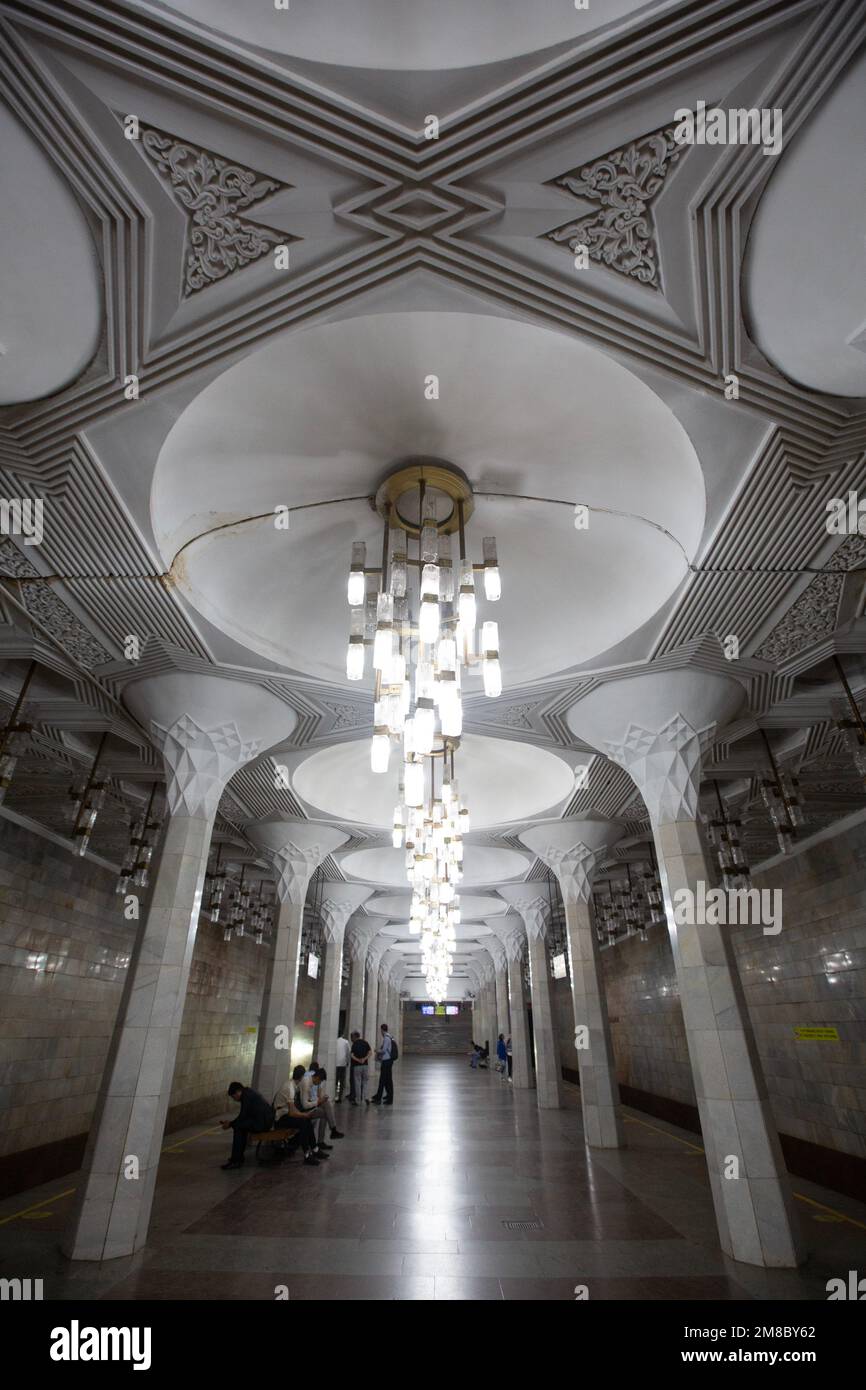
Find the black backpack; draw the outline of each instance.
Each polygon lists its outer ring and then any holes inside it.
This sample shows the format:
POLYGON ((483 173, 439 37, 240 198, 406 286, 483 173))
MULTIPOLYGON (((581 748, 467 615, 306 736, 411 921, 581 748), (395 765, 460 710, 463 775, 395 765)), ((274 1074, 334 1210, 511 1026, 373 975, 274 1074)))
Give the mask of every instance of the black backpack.
POLYGON ((391 1051, 390 1060, 393 1062, 399 1059, 399 1049, 396 1041, 391 1035, 391 1051))

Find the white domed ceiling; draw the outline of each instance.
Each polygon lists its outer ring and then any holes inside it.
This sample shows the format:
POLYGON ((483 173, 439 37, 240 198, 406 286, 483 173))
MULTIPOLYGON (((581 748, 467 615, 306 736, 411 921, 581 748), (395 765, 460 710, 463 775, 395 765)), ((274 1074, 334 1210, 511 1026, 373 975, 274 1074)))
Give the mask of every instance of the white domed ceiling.
POLYGON ((427 455, 449 460, 467 473, 477 493, 467 530, 469 554, 480 559, 482 536, 496 534, 504 593, 497 607, 505 688, 570 668, 613 646, 647 621, 678 586, 701 537, 705 512, 705 481, 687 433, 664 403, 627 369, 581 342, 532 325, 476 314, 411 312, 366 316, 281 337, 225 372, 192 402, 166 438, 152 483, 151 516, 158 544, 180 587, 211 623, 248 648, 296 672, 345 684, 346 580, 352 540, 366 540, 371 556, 381 548, 382 522, 367 502, 387 469, 408 456, 427 455), (274 527, 274 508, 293 508, 289 532, 274 527), (575 530, 574 503, 591 507, 588 529, 575 530), (439 377, 439 400, 425 398, 425 377, 439 377))
POLYGON ((0 406, 37 400, 63 389, 81 373, 95 355, 102 327, 102 285, 95 245, 82 210, 64 179, 37 143, 6 106, 0 102, 0 258, 3 267, 2 320, 0 351, 0 406))
POLYGON ((744 272, 744 297, 751 336, 766 356, 790 381, 828 393, 852 397, 866 396, 866 150, 863 137, 864 95, 866 88, 866 55, 853 64, 780 158, 759 204, 750 233, 744 272))
MULTIPOLYGON (((473 936, 488 930, 480 919, 504 914, 508 907, 500 897, 469 895, 460 893, 460 903, 461 920, 463 925, 472 924, 473 936)), ((405 922, 407 931, 411 894, 407 891, 405 895, 389 895, 369 899, 365 905, 365 912, 400 923, 401 919, 405 922)))
MULTIPOLYGON (((462 897, 463 888, 475 885, 487 885, 522 877, 531 867, 533 856, 504 848, 467 845, 464 852, 463 873, 460 888, 462 897)), ((388 847, 352 851, 341 860, 341 868, 349 877, 390 886, 403 887, 407 882, 405 863, 405 851, 388 847)))
MULTIPOLYGON (((471 813, 471 828, 475 830, 534 816, 557 806, 573 793, 574 777, 569 764, 546 749, 520 742, 469 734, 462 737, 456 768, 461 794, 471 813)), ((393 771, 383 775, 371 772, 369 739, 362 739, 321 749, 300 763, 292 775, 292 788, 315 812, 339 821, 354 822, 389 830, 393 822, 397 780, 393 771)))
MULTIPOLYGON (((379 927, 379 934, 390 938, 399 939, 404 953, 415 952, 419 954, 421 950, 420 937, 408 937, 408 924, 397 922, 389 922, 379 927)), ((492 936, 490 929, 484 924, 471 923, 465 924, 460 922, 455 929, 455 936, 458 943, 473 943, 485 935, 492 936)), ((462 951, 462 947, 458 944, 458 951, 462 951)))
POLYGON ((291 0, 290 9, 276 10, 272 0, 255 5, 239 4, 237 0, 173 0, 170 8, 202 23, 267 50, 333 64, 386 69, 416 70, 458 68, 512 57, 586 35, 602 23, 607 24, 640 8, 647 0, 608 0, 577 12, 571 0, 453 0, 411 4, 404 0, 291 0))

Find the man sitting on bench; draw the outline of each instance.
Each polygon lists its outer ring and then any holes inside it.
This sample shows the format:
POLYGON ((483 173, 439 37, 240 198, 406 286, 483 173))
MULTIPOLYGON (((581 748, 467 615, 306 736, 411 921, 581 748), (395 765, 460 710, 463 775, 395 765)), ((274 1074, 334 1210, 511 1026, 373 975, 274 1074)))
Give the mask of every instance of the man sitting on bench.
POLYGON ((232 1121, 219 1121, 223 1129, 233 1128, 233 1138, 231 1155, 229 1161, 221 1166, 227 1170, 240 1168, 243 1164, 245 1151, 249 1134, 272 1129, 274 1115, 273 1108, 259 1092, 238 1082, 233 1082, 229 1085, 227 1095, 241 1106, 239 1113, 232 1121))
POLYGON ((304 1067, 295 1068, 292 1078, 287 1080, 275 1096, 274 1105, 276 1114, 275 1127, 279 1129, 291 1129, 299 1133, 301 1145, 304 1153, 304 1163, 309 1166, 317 1166, 319 1162, 328 1158, 330 1154, 318 1145, 310 1114, 302 1110, 297 1093, 297 1072, 304 1073, 304 1067))
MULTIPOLYGON (((325 1142, 325 1133, 328 1122, 325 1110, 317 1105, 315 1093, 314 1071, 305 1069, 301 1064, 293 1069, 291 1080, 288 1085, 291 1089, 291 1094, 296 1113, 310 1121, 317 1136, 317 1157, 325 1157, 334 1146, 325 1142)), ((289 1088, 285 1088, 281 1095, 289 1088)))

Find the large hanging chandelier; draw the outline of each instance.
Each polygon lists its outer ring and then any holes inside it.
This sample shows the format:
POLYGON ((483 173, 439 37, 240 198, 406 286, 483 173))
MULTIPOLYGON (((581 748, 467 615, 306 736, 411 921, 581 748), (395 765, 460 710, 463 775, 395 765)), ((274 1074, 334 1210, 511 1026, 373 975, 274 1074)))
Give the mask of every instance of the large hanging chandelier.
POLYGON ((429 996, 438 1004, 446 998, 460 915, 458 886, 462 878, 463 836, 468 829, 469 811, 461 800, 454 771, 454 756, 459 740, 443 737, 441 744, 427 757, 413 764, 419 771, 419 790, 398 807, 394 818, 405 821, 405 826, 395 827, 392 841, 398 849, 405 833, 405 868, 412 891, 409 926, 410 934, 420 936, 422 962, 429 996), (441 760, 441 772, 437 778, 437 766, 441 760), (415 795, 421 799, 414 805, 415 795))
POLYGON ((478 635, 476 573, 482 574, 484 597, 492 603, 500 599, 501 587, 495 537, 483 538, 483 560, 477 564, 466 557, 465 524, 473 510, 472 489, 462 472, 449 464, 419 460, 401 466, 386 478, 376 495, 376 506, 384 522, 381 568, 367 567, 365 542, 354 542, 347 590, 351 615, 346 678, 359 681, 365 675, 367 647, 371 647, 374 682, 374 727, 370 763, 377 774, 388 771, 393 749, 402 744, 405 763, 431 754, 437 734, 459 739, 462 729, 462 673, 480 669, 486 695, 497 698, 502 688, 497 622, 485 620, 478 635), (458 556, 452 557, 451 536, 458 535, 458 556), (410 541, 417 542, 417 556, 409 555, 410 541), (367 587, 371 576, 378 581, 374 591, 367 587))
POLYGON ((438 460, 409 460, 388 475, 378 490, 375 504, 384 522, 381 568, 368 568, 365 542, 354 542, 347 590, 351 614, 347 664, 348 680, 364 679, 367 647, 371 647, 374 687, 374 726, 370 762, 374 773, 388 772, 395 749, 400 753, 399 791, 392 831, 394 848, 406 847, 406 872, 413 890, 409 930, 421 937, 422 957, 430 996, 439 1003, 446 995, 460 911, 456 888, 462 875, 463 835, 468 827, 468 809, 461 802, 454 773, 454 755, 460 744, 463 722, 462 687, 464 673, 480 670, 485 694, 495 699, 502 691, 498 623, 484 620, 478 633, 476 574, 481 576, 484 598, 491 603, 500 599, 501 585, 495 537, 484 537, 480 564, 467 558, 465 525, 473 509, 472 488, 462 471, 438 460), (452 554, 452 538, 456 533, 459 554, 452 554))

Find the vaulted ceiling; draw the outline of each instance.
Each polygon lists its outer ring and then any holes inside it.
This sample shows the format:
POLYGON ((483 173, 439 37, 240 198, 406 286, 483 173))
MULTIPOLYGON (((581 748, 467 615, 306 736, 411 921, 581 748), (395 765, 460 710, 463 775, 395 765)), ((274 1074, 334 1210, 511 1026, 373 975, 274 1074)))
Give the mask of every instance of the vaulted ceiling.
POLYGON ((149 736, 122 703, 129 672, 213 671, 265 685, 297 713, 292 739, 235 776, 222 802, 218 833, 240 859, 256 858, 243 827, 266 814, 329 820, 351 837, 324 870, 379 887, 360 912, 411 958, 387 833, 389 793, 366 772, 373 695, 344 681, 345 577, 350 541, 379 534, 369 502, 384 471, 405 455, 445 456, 468 473, 477 496, 470 540, 496 532, 504 585, 500 619, 505 690, 497 702, 469 693, 464 761, 475 804, 466 879, 482 905, 462 935, 460 969, 482 945, 497 882, 541 873, 516 836, 533 819, 598 811, 629 826, 610 862, 646 856, 647 814, 629 777, 573 735, 568 714, 599 684, 644 667, 724 668, 719 643, 736 636, 748 712, 722 733, 707 772, 744 816, 752 860, 770 855, 775 841, 756 794, 767 732, 782 763, 800 770, 809 830, 862 808, 864 792, 830 718, 838 687, 829 657, 841 652, 854 690, 866 693, 865 535, 828 533, 826 500, 866 486, 862 93, 866 15, 859 0, 592 4, 346 0, 250 10, 227 0, 108 4, 93 0, 0 0, 4 159, 0 254, 8 283, 0 332, 0 462, 4 497, 45 499, 43 543, 0 536, 0 700, 8 710, 31 658, 40 662, 29 709, 36 733, 5 806, 63 835, 62 802, 71 773, 88 762, 103 732, 117 816, 102 818, 92 850, 109 863, 121 857, 130 815, 161 770, 149 736), (673 112, 697 104, 781 109, 785 149, 776 157, 753 145, 678 146, 673 112), (577 502, 596 519, 584 538, 571 525, 577 502), (291 509, 288 534, 266 521, 278 503, 291 509), (591 247, 588 267, 575 268, 578 245, 591 247))

